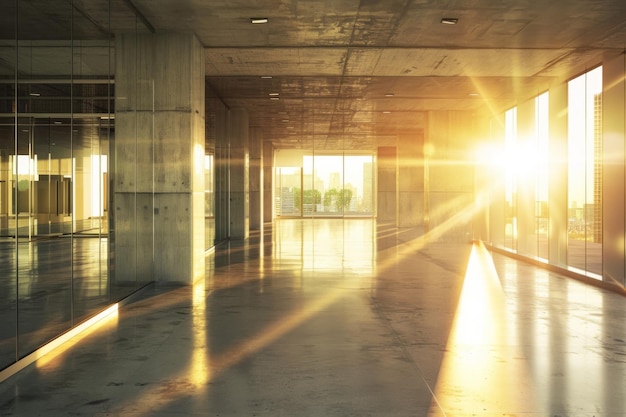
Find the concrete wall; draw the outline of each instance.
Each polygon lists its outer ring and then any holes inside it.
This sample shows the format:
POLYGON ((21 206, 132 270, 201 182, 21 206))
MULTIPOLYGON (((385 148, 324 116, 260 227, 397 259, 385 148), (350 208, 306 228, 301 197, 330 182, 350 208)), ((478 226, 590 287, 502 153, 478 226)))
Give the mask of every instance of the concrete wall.
POLYGON ((250 129, 249 148, 250 159, 249 168, 249 200, 250 230, 263 230, 263 214, 264 210, 263 203, 263 138, 263 134, 261 129, 256 128, 250 129))
POLYGON ((425 137, 425 157, 428 168, 428 175, 429 181, 428 188, 429 210, 427 214, 429 221, 429 234, 433 240, 441 240, 464 241, 472 238, 472 221, 476 208, 474 204, 474 168, 475 146, 479 143, 476 120, 476 116, 469 112, 441 111, 434 111, 428 113, 428 122, 425 137))
POLYGON ((230 109, 228 113, 227 133, 230 149, 230 237, 234 239, 244 239, 249 236, 250 224, 250 204, 249 200, 250 196, 249 192, 250 188, 249 171, 250 164, 249 145, 249 130, 248 115, 246 109, 230 109))
POLYGON ((397 151, 396 147, 388 146, 378 148, 377 159, 378 163, 377 182, 377 218, 379 222, 396 222, 398 198, 397 191, 397 151))
POLYGON ((402 133, 398 137, 398 212, 397 223, 398 227, 423 227, 425 214, 424 207, 425 182, 424 173, 424 141, 423 132, 402 133))

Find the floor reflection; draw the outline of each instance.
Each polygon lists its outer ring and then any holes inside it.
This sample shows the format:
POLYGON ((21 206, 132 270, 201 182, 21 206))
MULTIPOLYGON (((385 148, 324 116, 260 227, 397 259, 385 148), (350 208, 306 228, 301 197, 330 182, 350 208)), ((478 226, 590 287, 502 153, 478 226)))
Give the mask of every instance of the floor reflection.
POLYGON ((109 285, 108 262, 108 243, 106 238, 101 239, 94 235, 78 237, 61 236, 31 240, 8 238, 0 239, 0 320, 3 324, 0 328, 0 369, 26 355, 116 301, 132 292, 136 288, 125 288, 119 291, 109 285))
MULTIPOLYGON (((623 396, 626 367, 626 305, 623 297, 499 255, 490 254, 480 245, 423 235, 420 229, 401 229, 369 219, 284 219, 242 241, 231 241, 218 246, 207 258, 206 278, 189 287, 155 287, 147 297, 122 308, 116 321, 62 352, 50 363, 28 369, 0 385, 0 415, 31 416, 46 410, 46 416, 87 415, 110 415, 171 417, 175 415, 324 416, 370 415, 391 417, 420 416, 616 416, 626 414, 623 396)), ((98 296, 99 282, 95 282, 88 295, 98 296)))

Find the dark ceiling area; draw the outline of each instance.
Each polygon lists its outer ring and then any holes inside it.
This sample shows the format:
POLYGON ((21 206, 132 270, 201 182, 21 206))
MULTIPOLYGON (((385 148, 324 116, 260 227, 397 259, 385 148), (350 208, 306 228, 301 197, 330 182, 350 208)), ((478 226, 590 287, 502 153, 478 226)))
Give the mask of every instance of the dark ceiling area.
MULTIPOLYGON (((228 108, 247 108, 251 126, 262 130, 264 139, 273 141, 277 147, 302 147, 367 149, 398 135, 423 130, 428 111, 449 110, 469 111, 481 115, 502 111, 602 62, 603 57, 622 53, 626 46, 626 4, 625 0, 500 0, 211 0, 76 0, 72 1, 22 0, 0 6, 0 36, 6 40, 18 35, 44 48, 53 48, 70 35, 96 48, 114 40, 114 34, 125 31, 158 32, 195 32, 205 49, 207 93, 220 99, 228 108), (11 8, 18 8, 18 27, 8 18, 17 12, 11 8), (267 23, 253 24, 251 18, 267 18, 267 23)), ((84 62, 85 77, 101 78, 114 71, 108 54, 99 62, 84 62)), ((51 67, 48 72, 41 68, 36 77, 58 76, 62 69, 51 67)), ((12 65, 3 53, 0 57, 0 76, 12 65)), ((35 64, 45 67, 46 53, 41 52, 35 64)))

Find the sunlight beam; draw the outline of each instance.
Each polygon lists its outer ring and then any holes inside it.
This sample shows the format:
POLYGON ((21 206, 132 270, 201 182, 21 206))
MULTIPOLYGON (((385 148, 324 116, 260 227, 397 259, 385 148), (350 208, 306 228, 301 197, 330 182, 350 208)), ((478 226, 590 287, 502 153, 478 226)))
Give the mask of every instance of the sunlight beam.
POLYGON ((481 242, 476 242, 473 246, 466 272, 461 294, 448 340, 434 392, 437 404, 449 415, 508 415, 511 411, 522 414, 536 409, 527 362, 519 345, 515 343, 514 325, 508 322, 505 296, 490 255, 481 242))

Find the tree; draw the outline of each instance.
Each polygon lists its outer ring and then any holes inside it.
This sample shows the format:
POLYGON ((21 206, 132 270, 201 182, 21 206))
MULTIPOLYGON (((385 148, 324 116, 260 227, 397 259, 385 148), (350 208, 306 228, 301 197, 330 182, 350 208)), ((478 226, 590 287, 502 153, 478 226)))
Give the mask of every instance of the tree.
POLYGON ((326 191, 324 195, 324 207, 327 211, 334 203, 336 204, 337 197, 338 193, 336 189, 331 189, 327 191, 326 191))
POLYGON ((304 191, 304 204, 320 204, 321 202, 321 194, 319 190, 315 189, 308 189, 304 191))
POLYGON ((336 203, 337 210, 340 211, 343 209, 344 211, 349 209, 353 194, 352 190, 350 189, 343 189, 338 193, 338 197, 336 203))
MULTIPOLYGON (((305 189, 303 196, 303 204, 306 205, 320 204, 322 199, 320 191, 315 189, 305 189)), ((294 207, 299 210, 301 209, 300 205, 301 201, 301 189, 295 187, 293 188, 294 202, 294 207)))
POLYGON ((294 207, 296 209, 299 211, 301 209, 300 205, 301 197, 301 189, 299 188, 294 187, 293 189, 294 207))
POLYGON ((348 189, 343 189, 339 191, 336 189, 329 189, 324 195, 324 207, 327 209, 334 205, 336 211, 340 212, 344 210, 349 209, 353 194, 352 190, 348 189))

